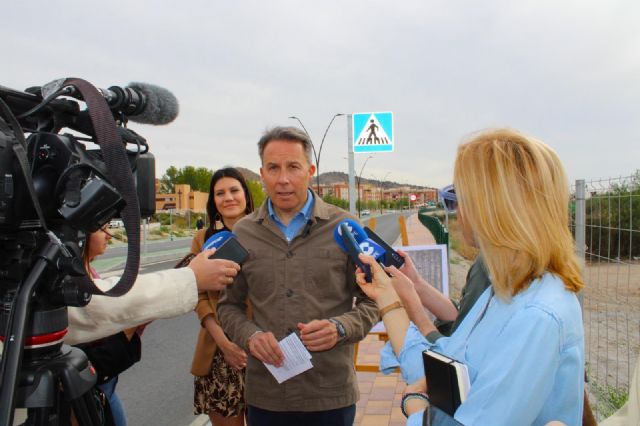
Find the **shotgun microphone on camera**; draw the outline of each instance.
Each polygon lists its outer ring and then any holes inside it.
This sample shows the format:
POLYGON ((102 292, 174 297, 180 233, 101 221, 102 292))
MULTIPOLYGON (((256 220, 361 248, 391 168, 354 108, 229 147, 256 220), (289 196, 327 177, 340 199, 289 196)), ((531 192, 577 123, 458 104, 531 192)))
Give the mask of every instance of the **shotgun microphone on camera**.
POLYGON ((120 111, 127 116, 132 121, 144 124, 161 125, 170 123, 177 117, 179 110, 178 102, 175 96, 168 90, 152 84, 137 82, 132 82, 127 87, 112 86, 107 89, 99 89, 111 109, 120 111))

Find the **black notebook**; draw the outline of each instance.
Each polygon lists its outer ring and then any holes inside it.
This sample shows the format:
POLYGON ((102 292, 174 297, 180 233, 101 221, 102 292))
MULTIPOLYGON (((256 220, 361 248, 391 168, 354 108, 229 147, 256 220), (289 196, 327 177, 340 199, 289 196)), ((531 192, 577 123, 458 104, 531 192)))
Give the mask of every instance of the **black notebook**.
POLYGON ((429 399, 431 404, 453 417, 455 412, 461 403, 465 401, 471 386, 467 366, 449 357, 433 351, 428 350, 423 352, 423 359, 429 399))

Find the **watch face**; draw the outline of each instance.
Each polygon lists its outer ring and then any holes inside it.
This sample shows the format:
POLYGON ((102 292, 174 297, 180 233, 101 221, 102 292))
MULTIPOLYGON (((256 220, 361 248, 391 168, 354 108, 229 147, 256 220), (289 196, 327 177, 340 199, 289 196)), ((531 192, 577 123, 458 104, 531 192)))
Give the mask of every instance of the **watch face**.
POLYGON ((339 325, 338 326, 338 333, 341 338, 345 337, 346 334, 343 326, 341 324, 339 325))
POLYGON ((344 327, 339 321, 335 320, 331 320, 331 322, 335 324, 337 329, 338 337, 342 339, 342 338, 346 337, 346 332, 344 327))
POLYGON ((346 333, 345 329, 343 325, 339 323, 338 327, 338 331, 341 338, 342 338, 346 337, 346 333))

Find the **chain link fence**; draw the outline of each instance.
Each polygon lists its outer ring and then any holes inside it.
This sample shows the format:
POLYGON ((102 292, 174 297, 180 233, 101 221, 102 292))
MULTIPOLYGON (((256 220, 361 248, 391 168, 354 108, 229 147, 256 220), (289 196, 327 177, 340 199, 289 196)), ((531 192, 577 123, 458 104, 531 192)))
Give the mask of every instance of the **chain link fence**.
POLYGON ((586 287, 581 294, 585 332, 585 345, 586 367, 588 381, 587 389, 592 407, 598 419, 605 418, 622 405, 628 396, 629 382, 640 352, 640 171, 631 176, 590 181, 578 180, 573 190, 574 198, 571 205, 572 223, 578 255, 584 260, 584 275, 586 287))

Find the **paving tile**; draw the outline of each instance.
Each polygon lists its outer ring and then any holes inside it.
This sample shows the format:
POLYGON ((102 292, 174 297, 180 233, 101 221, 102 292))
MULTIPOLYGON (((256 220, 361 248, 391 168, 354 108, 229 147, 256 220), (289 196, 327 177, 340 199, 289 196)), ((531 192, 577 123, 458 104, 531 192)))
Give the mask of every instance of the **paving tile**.
POLYGON ((406 423, 406 419, 402 413, 401 408, 399 407, 392 407, 391 410, 391 415, 390 419, 393 423, 393 421, 399 421, 404 423, 402 424, 406 423))
POLYGON ((374 414, 384 414, 388 415, 392 409, 391 405, 392 401, 369 401, 366 406, 365 411, 365 415, 374 414))
POLYGON ((358 381, 359 382, 373 382, 375 379, 378 373, 372 372, 358 372, 356 373, 358 381))
POLYGON ((360 426, 388 426, 390 419, 390 415, 367 415, 365 414, 360 422, 360 426))
POLYGON ((374 383, 372 382, 359 382, 359 388, 361 395, 370 393, 373 387, 374 383))
POLYGON ((390 387, 394 388, 394 393, 395 391, 398 379, 396 376, 379 376, 377 377, 376 377, 373 383, 375 387, 390 387))
POLYGON ((370 401, 371 400, 387 400, 392 401, 394 397, 395 393, 393 388, 378 388, 374 387, 369 396, 370 401))

